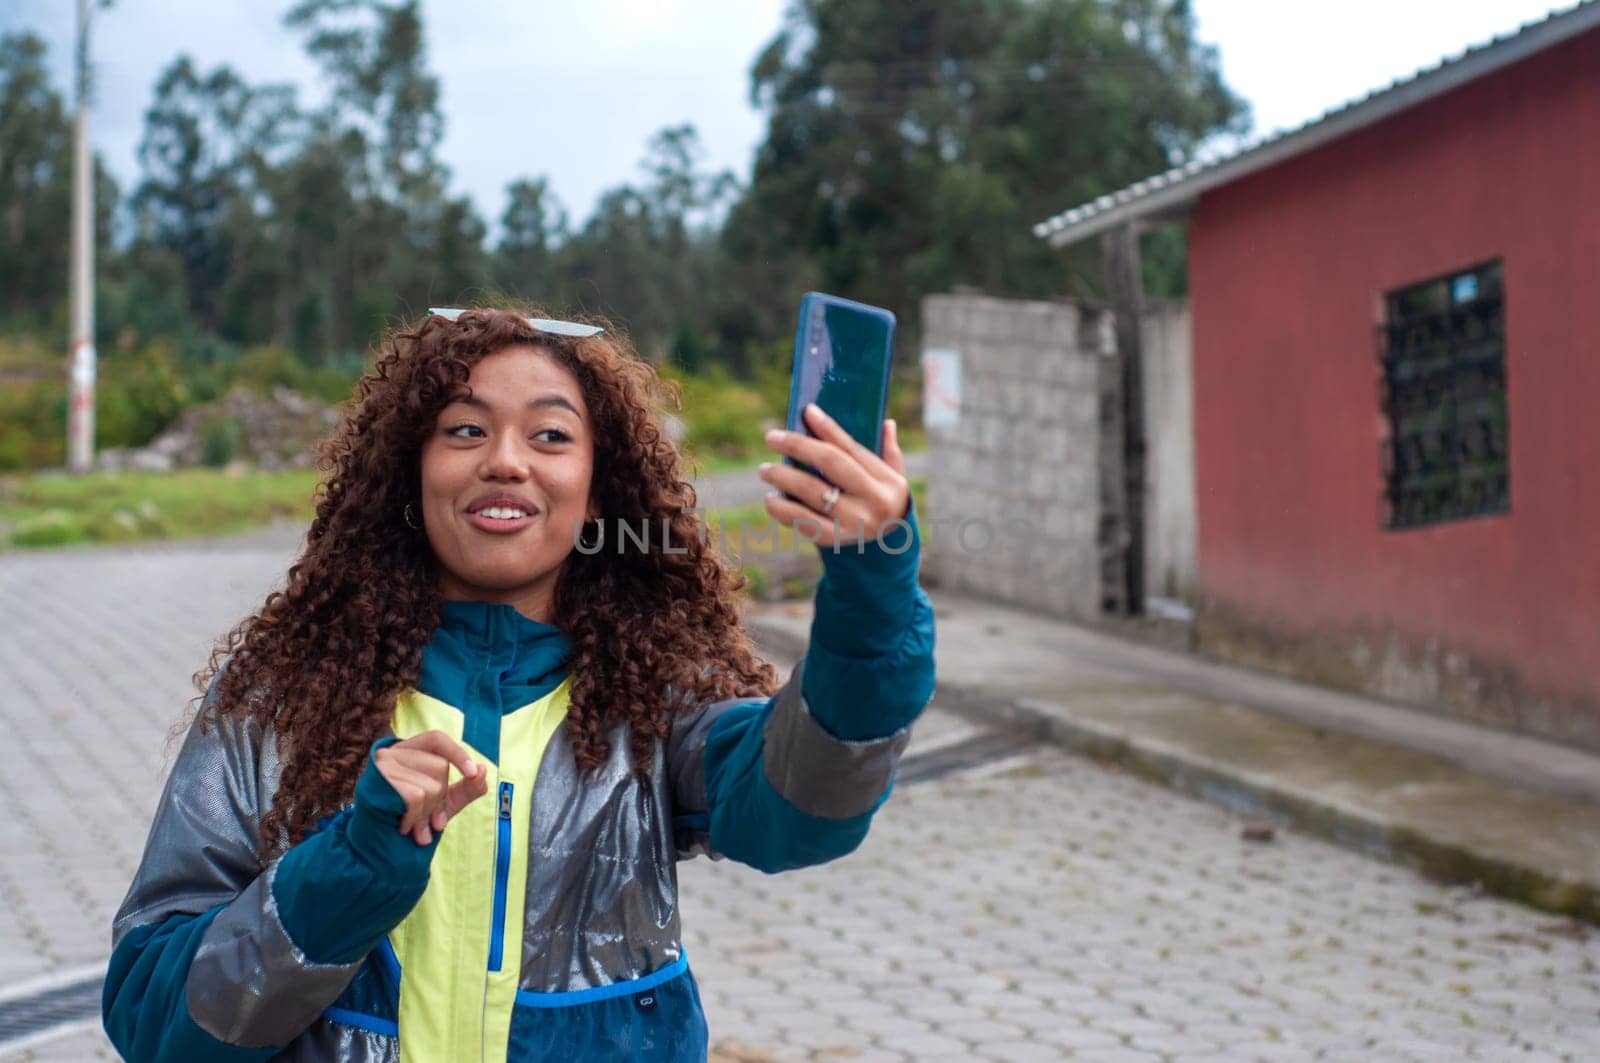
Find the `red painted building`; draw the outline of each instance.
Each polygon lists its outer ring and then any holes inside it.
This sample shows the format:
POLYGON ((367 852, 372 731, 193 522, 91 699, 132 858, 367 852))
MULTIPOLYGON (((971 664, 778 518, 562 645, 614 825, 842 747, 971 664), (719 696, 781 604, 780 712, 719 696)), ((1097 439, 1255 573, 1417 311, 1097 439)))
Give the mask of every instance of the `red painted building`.
POLYGON ((1235 156, 1154 178, 1046 222, 1038 230, 1059 245, 1126 225, 1187 221, 1192 330, 1198 630, 1202 649, 1447 712, 1600 749, 1600 4, 1588 4, 1541 22, 1235 156))

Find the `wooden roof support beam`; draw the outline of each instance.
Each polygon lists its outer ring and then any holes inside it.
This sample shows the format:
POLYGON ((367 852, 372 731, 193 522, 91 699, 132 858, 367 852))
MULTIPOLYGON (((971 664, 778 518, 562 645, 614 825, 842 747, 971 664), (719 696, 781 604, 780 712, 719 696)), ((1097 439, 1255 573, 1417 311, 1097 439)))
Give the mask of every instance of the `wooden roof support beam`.
POLYGON ((1144 420, 1141 325, 1145 301, 1140 263, 1139 236, 1144 226, 1137 220, 1130 220, 1101 234, 1107 290, 1114 314, 1118 364, 1120 371, 1120 398, 1122 466, 1121 488, 1116 493, 1123 531, 1122 602, 1124 615, 1143 615, 1145 595, 1144 562, 1146 475, 1146 438, 1144 420))

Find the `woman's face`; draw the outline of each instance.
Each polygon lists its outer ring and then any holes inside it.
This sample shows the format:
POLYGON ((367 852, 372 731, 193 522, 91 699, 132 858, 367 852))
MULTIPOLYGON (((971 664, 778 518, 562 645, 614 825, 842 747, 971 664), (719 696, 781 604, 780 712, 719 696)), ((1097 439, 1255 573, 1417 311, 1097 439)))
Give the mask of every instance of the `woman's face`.
POLYGON ((587 518, 594 454, 592 427, 579 384, 568 370, 538 348, 518 345, 484 356, 469 373, 468 395, 449 404, 440 413, 421 454, 421 509, 428 540, 441 566, 440 591, 448 599, 482 600, 511 604, 528 617, 550 623, 554 590, 565 560, 573 548, 575 528, 587 518))

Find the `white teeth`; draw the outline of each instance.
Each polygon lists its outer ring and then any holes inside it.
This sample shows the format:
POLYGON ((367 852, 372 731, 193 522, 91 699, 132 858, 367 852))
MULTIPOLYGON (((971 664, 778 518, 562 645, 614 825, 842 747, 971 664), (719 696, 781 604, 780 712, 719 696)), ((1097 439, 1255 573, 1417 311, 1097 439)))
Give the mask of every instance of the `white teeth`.
POLYGON ((478 511, 480 515, 496 519, 518 519, 528 516, 526 512, 520 509, 505 507, 488 507, 478 511))

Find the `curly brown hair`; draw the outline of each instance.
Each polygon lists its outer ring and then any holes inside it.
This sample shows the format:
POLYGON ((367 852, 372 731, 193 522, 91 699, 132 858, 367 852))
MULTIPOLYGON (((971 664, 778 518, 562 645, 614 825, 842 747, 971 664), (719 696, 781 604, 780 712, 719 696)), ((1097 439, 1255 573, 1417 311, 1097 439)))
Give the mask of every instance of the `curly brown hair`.
POLYGON ((657 743, 667 737, 672 714, 708 700, 771 694, 779 684, 774 668, 754 653, 740 623, 738 594, 746 578, 720 556, 693 512, 696 490, 683 478, 681 454, 661 430, 657 411, 667 402, 680 409, 680 391, 614 333, 571 338, 534 330, 519 311, 479 308, 452 321, 435 314, 389 332, 380 340, 376 364, 360 381, 337 431, 322 444, 322 480, 304 550, 288 571, 287 583, 219 642, 195 683, 212 691, 209 712, 257 719, 276 735, 282 763, 281 782, 261 827, 263 854, 303 838, 314 822, 348 802, 372 744, 388 730, 398 695, 417 684, 423 646, 441 621, 438 566, 426 537, 407 525, 403 510, 421 496, 420 452, 442 409, 461 394, 477 361, 512 344, 536 347, 571 372, 580 386, 594 427, 593 499, 604 521, 644 522, 670 531, 644 550, 568 555, 554 597, 554 621, 570 638, 571 701, 566 720, 579 768, 592 771, 611 755, 610 731, 626 720, 634 770, 648 775, 657 743))

